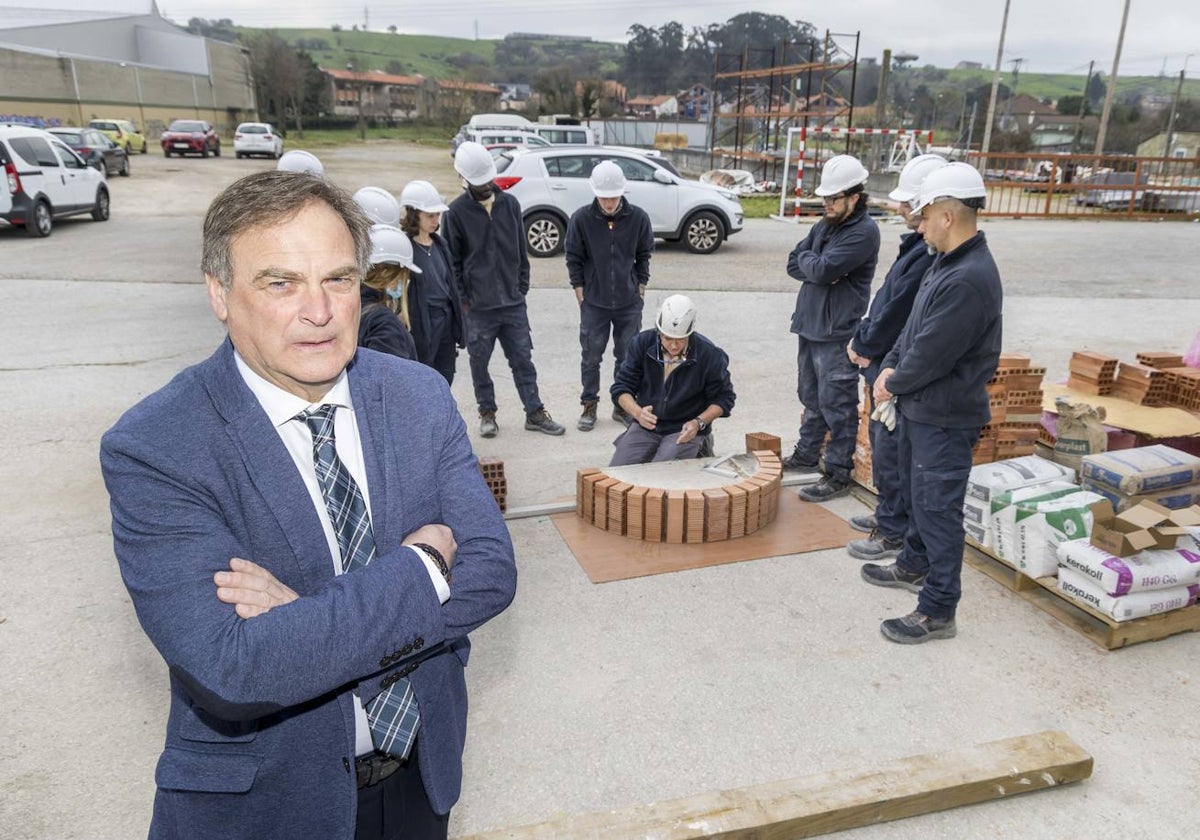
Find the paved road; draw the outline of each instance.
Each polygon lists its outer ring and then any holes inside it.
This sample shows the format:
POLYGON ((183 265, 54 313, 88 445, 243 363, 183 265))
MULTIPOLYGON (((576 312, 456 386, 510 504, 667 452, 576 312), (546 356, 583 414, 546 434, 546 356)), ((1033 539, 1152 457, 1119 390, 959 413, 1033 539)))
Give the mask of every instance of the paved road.
MULTIPOLYGON (((553 813, 605 809, 841 768, 1051 728, 1063 728, 1097 756, 1097 777, 1085 786, 848 833, 855 838, 954 837, 1176 836, 1194 815, 1194 794, 1200 782, 1191 711, 1200 704, 1194 665, 1199 637, 1182 637, 1109 655, 974 573, 967 574, 959 640, 902 652, 879 641, 877 622, 912 606, 907 594, 866 590, 842 551, 827 551, 601 586, 588 584, 548 519, 513 522, 522 589, 513 609, 475 635, 466 790, 453 822, 455 833, 529 822, 553 813)), ((63 222, 46 241, 0 229, 0 281, 8 303, 0 312, 0 390, 6 397, 7 480, 0 482, 0 528, 11 536, 0 558, 0 834, 7 839, 132 838, 144 834, 165 710, 165 669, 139 628, 112 558, 106 499, 96 463, 98 437, 125 408, 213 349, 222 336, 199 286, 199 229, 208 200, 229 181, 268 162, 160 158, 136 157, 133 177, 114 180, 112 220, 63 222)), ((1063 375, 1071 349, 1089 347, 1129 358, 1139 349, 1184 349, 1200 325, 1196 272, 1200 225, 1026 220, 985 223, 1006 283, 1006 346, 1063 375)), ((795 286, 781 271, 787 252, 806 227, 759 219, 710 258, 663 246, 655 256, 651 307, 669 290, 689 290, 701 308, 701 329, 730 351, 738 400, 735 415, 717 424, 718 449, 734 449, 748 430, 795 436, 794 346, 787 330, 795 286)), ((524 432, 507 371, 496 365, 502 434, 476 450, 505 459, 513 506, 571 498, 575 468, 606 462, 617 427, 607 420, 589 435, 573 430, 578 394, 576 314, 560 260, 536 261, 530 303, 543 396, 553 413, 572 427, 561 440, 524 432)), ((321 153, 333 178, 351 189, 373 182, 396 191, 412 177, 428 177, 452 195, 454 179, 445 150, 371 143, 367 147, 321 153)), ((473 405, 464 357, 453 392, 469 419, 473 405)), ((888 223, 881 276, 901 229, 888 223)), ((843 516, 862 510, 853 500, 829 506, 843 516)))

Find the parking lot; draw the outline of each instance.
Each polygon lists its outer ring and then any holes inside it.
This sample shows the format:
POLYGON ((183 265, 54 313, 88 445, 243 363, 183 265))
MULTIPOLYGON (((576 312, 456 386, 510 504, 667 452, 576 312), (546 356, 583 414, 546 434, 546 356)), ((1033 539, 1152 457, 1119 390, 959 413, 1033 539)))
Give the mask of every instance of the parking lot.
MULTIPOLYGON (((559 813, 605 810, 838 769, 867 770, 874 762, 1049 729, 1063 729, 1096 757, 1095 777, 1081 786, 849 832, 852 838, 1170 837, 1193 819, 1200 767, 1191 712, 1200 702, 1194 667, 1200 636, 1187 635, 1107 653, 968 569, 958 640, 899 651, 878 638, 878 621, 910 608, 906 593, 868 590, 841 549, 594 586, 583 575, 548 517, 511 522, 522 581, 514 607, 476 634, 469 675, 472 705, 463 798, 452 820, 452 835, 527 823, 559 813)), ((113 178, 111 220, 63 219, 46 240, 0 225, 0 281, 8 299, 0 314, 0 387, 8 398, 10 465, 0 489, 0 525, 13 536, 0 556, 0 667, 6 690, 0 694, 0 833, 6 838, 126 838, 145 835, 166 708, 166 671, 136 622, 112 555, 107 503, 97 464, 98 438, 127 407, 212 351, 223 335, 207 306, 198 269, 202 217, 211 198, 239 175, 275 165, 267 160, 164 158, 151 149, 125 178, 113 178), (63 705, 74 707, 71 725, 62 725, 63 705)), ((1200 325, 1200 223, 990 220, 983 224, 1005 283, 1005 350, 1027 354, 1061 380, 1073 349, 1092 349, 1129 359, 1137 350, 1186 350, 1200 325)), ((746 432, 766 431, 793 442, 799 413, 795 392, 795 344, 787 329, 797 284, 784 274, 785 257, 809 225, 750 219, 744 231, 706 258, 669 244, 655 253, 647 312, 669 291, 686 290, 700 305, 700 330, 728 350, 738 402, 733 416, 715 425, 718 452, 737 450, 746 432)), ((592 434, 578 433, 578 314, 561 259, 535 260, 529 303, 542 398, 569 431, 559 440, 523 431, 516 392, 498 354, 494 360, 501 435, 479 440, 465 355, 453 389, 480 454, 504 458, 512 508, 573 499, 575 469, 607 462, 618 426, 604 418, 592 434)), ((452 198, 459 192, 447 149, 379 142, 319 151, 329 177, 352 191, 370 183, 398 193, 407 180, 426 177, 452 198)), ((883 220, 882 281, 903 227, 883 220)), ((841 498, 828 507, 843 516, 863 511, 859 502, 841 498)))

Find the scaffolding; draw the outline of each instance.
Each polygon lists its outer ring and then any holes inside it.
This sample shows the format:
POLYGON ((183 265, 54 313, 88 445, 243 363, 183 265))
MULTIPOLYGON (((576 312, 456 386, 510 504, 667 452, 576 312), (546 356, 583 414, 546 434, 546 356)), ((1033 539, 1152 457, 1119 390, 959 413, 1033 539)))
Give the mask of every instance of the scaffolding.
MULTIPOLYGON (((815 39, 802 43, 782 42, 778 48, 745 48, 740 54, 718 53, 714 56, 713 90, 718 100, 731 103, 728 110, 713 109, 709 141, 711 167, 748 169, 759 174, 757 180, 779 180, 780 166, 786 167, 785 145, 791 129, 810 129, 852 126, 860 33, 839 34, 826 31, 823 41, 815 39), (841 47, 839 40, 853 47, 841 47)), ((821 157, 819 149, 812 159, 821 157)))

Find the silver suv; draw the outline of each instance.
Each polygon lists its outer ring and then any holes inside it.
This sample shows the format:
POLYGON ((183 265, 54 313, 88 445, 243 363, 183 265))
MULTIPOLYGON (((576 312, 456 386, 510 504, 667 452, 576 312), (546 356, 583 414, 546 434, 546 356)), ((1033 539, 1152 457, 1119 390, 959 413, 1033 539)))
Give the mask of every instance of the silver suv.
POLYGON ((45 131, 22 125, 0 123, 0 218, 10 224, 23 227, 29 236, 44 237, 50 235, 54 219, 89 212, 94 220, 103 221, 109 219, 110 199, 104 176, 98 169, 89 166, 57 137, 45 131))
POLYGON ((528 251, 534 257, 556 256, 563 248, 567 223, 573 211, 594 200, 588 179, 595 164, 608 159, 620 166, 627 180, 627 200, 648 213, 655 235, 669 242, 680 241, 693 253, 707 254, 716 251, 725 239, 743 228, 743 211, 737 194, 724 188, 685 179, 669 170, 665 164, 636 150, 602 146, 558 146, 546 148, 516 149, 498 155, 496 185, 518 199, 522 208, 528 251))

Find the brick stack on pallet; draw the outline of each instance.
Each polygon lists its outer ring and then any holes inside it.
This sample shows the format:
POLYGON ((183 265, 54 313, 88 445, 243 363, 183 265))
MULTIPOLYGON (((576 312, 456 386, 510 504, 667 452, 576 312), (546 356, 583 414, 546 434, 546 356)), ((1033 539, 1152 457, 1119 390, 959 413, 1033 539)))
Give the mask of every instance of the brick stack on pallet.
POLYGON ((1137 353, 1138 363, 1160 372, 1163 384, 1161 404, 1174 406, 1192 411, 1200 411, 1200 369, 1185 366, 1181 355, 1162 351, 1144 351, 1137 353))
POLYGON ((504 469, 504 460, 494 457, 479 458, 478 465, 481 473, 494 497, 501 512, 505 512, 507 508, 507 484, 504 469))
POLYGON ((1146 406, 1156 406, 1164 404, 1167 390, 1167 380, 1165 374, 1161 371, 1143 364, 1122 362, 1118 366, 1117 376, 1112 389, 1111 396, 1146 406))
POLYGON ((1042 383, 1046 368, 1032 366, 1030 358, 1012 354, 1002 354, 996 373, 987 385, 992 415, 991 421, 983 430, 974 451, 973 464, 982 464, 1033 454, 1040 434, 1043 396, 1042 383))
POLYGON ((1074 351, 1070 360, 1067 387, 1074 391, 1104 396, 1111 394, 1116 376, 1119 359, 1088 351, 1074 351))

